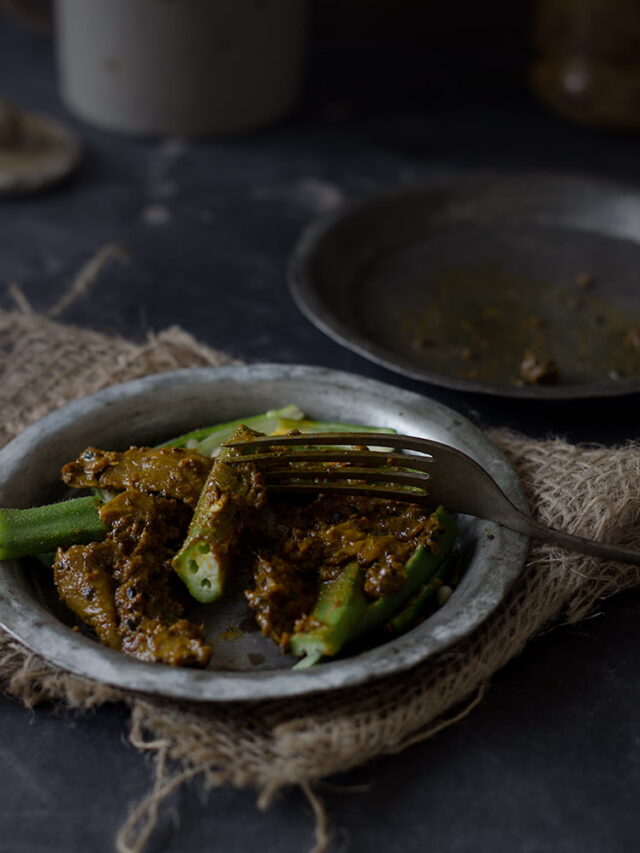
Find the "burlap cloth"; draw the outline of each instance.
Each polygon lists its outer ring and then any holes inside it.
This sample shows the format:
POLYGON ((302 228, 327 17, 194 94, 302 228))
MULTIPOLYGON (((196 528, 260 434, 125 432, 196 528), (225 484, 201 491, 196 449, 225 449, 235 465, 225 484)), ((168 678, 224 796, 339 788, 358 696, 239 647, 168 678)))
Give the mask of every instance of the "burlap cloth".
MULTIPOLYGON (((574 622, 586 614, 599 598, 640 583, 640 568, 594 560, 546 546, 534 546, 521 580, 498 611, 471 637, 438 658, 398 676, 374 682, 366 687, 323 695, 321 704, 312 698, 255 704, 190 705, 134 694, 82 679, 54 668, 0 632, 0 677, 6 690, 29 707, 45 700, 76 708, 91 708, 106 702, 123 702, 131 711, 131 743, 156 759, 155 781, 149 796, 132 810, 114 842, 119 853, 142 851, 156 821, 159 803, 182 782, 200 776, 206 788, 226 783, 257 789, 259 806, 265 807, 280 788, 294 783, 304 788, 316 814, 315 853, 327 849, 328 833, 323 807, 312 789, 315 781, 383 754, 401 751, 464 716, 478 702, 491 675, 518 653, 537 630, 559 618, 574 622)), ((179 328, 170 328, 141 345, 83 329, 71 328, 33 314, 25 304, 22 311, 0 312, 0 344, 2 355, 2 381, 0 385, 0 440, 3 444, 35 419, 68 400, 121 381, 178 368, 229 363, 228 357, 200 344, 179 328)), ((640 548, 640 449, 636 443, 613 449, 572 446, 559 439, 540 441, 495 431, 490 437, 506 453, 522 480, 533 512, 539 519, 572 532, 640 548)))

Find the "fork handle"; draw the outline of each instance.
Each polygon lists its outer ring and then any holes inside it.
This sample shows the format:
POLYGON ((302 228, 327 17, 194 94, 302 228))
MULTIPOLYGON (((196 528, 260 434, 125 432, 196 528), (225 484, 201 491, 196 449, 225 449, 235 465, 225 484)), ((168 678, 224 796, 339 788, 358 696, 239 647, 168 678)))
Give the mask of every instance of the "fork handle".
POLYGON ((525 534, 533 538, 558 545, 569 550, 605 559, 627 563, 640 566, 640 551, 610 545, 583 537, 573 535, 545 525, 534 520, 513 507, 514 512, 500 522, 513 529, 525 534))

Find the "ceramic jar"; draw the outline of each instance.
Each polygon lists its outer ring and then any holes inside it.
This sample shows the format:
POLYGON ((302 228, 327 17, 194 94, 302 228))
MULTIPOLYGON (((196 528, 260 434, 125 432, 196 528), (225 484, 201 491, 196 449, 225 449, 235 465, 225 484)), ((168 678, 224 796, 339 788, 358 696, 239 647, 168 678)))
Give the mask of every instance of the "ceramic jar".
POLYGON ((57 49, 61 92, 66 105, 79 117, 107 129, 138 134, 223 135, 243 132, 274 122, 293 106, 301 83, 305 45, 306 0, 56 0, 57 49))

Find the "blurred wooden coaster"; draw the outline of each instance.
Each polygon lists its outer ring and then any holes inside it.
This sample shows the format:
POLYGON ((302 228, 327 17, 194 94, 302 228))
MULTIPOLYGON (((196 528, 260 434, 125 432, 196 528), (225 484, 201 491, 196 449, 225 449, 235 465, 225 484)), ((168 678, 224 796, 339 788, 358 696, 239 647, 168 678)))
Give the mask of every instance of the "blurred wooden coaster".
POLYGON ((56 121, 41 115, 23 111, 6 101, 0 98, 0 195, 19 195, 33 193, 52 185, 67 176, 78 164, 81 152, 80 140, 65 127, 56 121))

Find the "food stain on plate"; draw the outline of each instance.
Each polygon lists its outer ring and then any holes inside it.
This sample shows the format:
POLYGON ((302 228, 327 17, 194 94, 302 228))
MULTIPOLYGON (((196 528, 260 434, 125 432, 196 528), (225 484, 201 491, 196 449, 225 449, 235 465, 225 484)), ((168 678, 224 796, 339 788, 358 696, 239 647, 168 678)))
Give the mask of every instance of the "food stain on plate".
POLYGON ((553 385, 616 381, 640 375, 640 312, 616 308, 602 295, 598 280, 580 270, 572 280, 548 282, 527 278, 496 265, 448 267, 437 271, 427 278, 423 289, 413 288, 410 303, 399 301, 395 293, 384 311, 380 302, 363 309, 365 329, 388 348, 411 359, 422 368, 451 374, 461 378, 515 385, 553 385), (392 318, 393 322, 381 322, 384 316, 392 318))
POLYGON ((239 640, 242 636, 242 632, 236 627, 232 626, 222 631, 219 635, 219 639, 227 642, 239 640))

